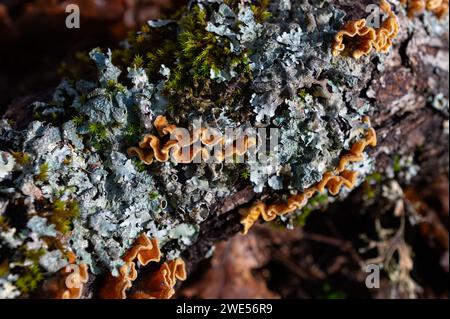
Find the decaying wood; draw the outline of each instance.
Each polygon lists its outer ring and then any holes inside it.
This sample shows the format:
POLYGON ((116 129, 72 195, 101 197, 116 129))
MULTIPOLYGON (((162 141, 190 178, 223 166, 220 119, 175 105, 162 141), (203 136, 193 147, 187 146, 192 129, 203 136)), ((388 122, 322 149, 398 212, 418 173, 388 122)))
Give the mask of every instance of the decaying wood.
MULTIPOLYGON (((449 176, 449 143, 448 136, 444 131, 444 126, 447 116, 432 108, 430 101, 437 93, 444 92, 448 100, 449 72, 449 43, 448 30, 440 37, 432 37, 427 31, 420 19, 410 21, 405 17, 400 17, 400 23, 403 27, 395 46, 388 55, 384 57, 384 70, 373 69, 371 73, 353 89, 359 91, 361 98, 370 99, 373 105, 372 123, 378 134, 379 145, 369 153, 376 161, 378 170, 383 171, 392 164, 393 155, 415 154, 415 160, 421 169, 418 176, 412 181, 416 184, 429 183, 441 176, 449 176), (411 28, 405 27, 411 23, 411 28)), ((199 262, 203 260, 216 242, 231 238, 241 230, 239 209, 252 201, 255 195, 251 189, 246 188, 227 199, 210 213, 210 217, 202 224, 197 243, 190 247, 183 256, 187 262, 188 271, 194 269, 199 262)), ((37 98, 44 98, 49 92, 45 92, 38 96, 34 95, 17 100, 9 106, 5 116, 13 119, 20 127, 24 126, 30 117, 26 105, 37 98)), ((89 285, 93 291, 98 280, 89 285)), ((379 58, 373 56, 374 61, 379 58)))
MULTIPOLYGON (((361 97, 370 99, 374 105, 374 111, 372 117, 372 123, 377 132, 379 143, 377 147, 370 152, 370 156, 375 157, 377 170, 382 171, 391 166, 393 156, 415 154, 415 158, 420 168, 419 174, 414 180, 415 184, 429 183, 440 176, 449 176, 449 143, 448 136, 444 131, 444 123, 447 119, 445 115, 432 108, 430 104, 430 98, 441 92, 445 92, 448 99, 449 73, 449 64, 448 60, 449 50, 448 31, 439 38, 430 38, 419 18, 411 22, 404 16, 401 22, 404 26, 413 23, 414 27, 410 34, 404 27, 396 45, 389 55, 385 57, 385 67, 383 71, 374 71, 364 84, 354 90, 361 91, 361 97)), ((197 244, 190 248, 186 254, 192 262, 202 260, 201 255, 208 252, 212 243, 221 240, 238 232, 240 227, 236 227, 238 208, 217 217, 214 213, 202 226, 201 233, 197 244)), ((248 189, 233 196, 234 201, 244 205, 252 200, 252 196, 248 196, 248 189)))

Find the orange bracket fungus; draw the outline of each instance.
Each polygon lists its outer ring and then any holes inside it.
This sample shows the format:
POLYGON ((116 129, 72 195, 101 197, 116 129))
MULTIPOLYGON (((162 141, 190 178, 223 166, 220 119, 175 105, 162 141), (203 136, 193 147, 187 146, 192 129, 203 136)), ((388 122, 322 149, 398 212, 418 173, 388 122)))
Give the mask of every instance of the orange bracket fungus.
MULTIPOLYGON (((274 220, 278 216, 284 216, 304 207, 313 196, 319 192, 323 192, 326 188, 331 195, 336 196, 344 186, 348 189, 352 189, 357 181, 358 173, 354 171, 347 170, 346 168, 350 163, 362 161, 365 148, 369 146, 375 147, 377 143, 376 133, 374 129, 370 127, 364 139, 353 144, 350 150, 340 158, 338 166, 334 172, 329 171, 324 174, 322 180, 318 183, 299 194, 289 196, 285 203, 267 204, 259 200, 249 208, 241 210, 242 217, 241 222, 243 226, 243 235, 247 234, 249 230, 261 216, 265 222, 274 220)), ((369 121, 366 117, 365 121, 368 123, 369 121)))
POLYGON ((136 280, 137 276, 137 273, 135 260, 137 259, 141 265, 145 266, 151 262, 159 262, 161 257, 161 253, 156 239, 149 239, 145 234, 141 234, 136 241, 133 247, 127 252, 123 258, 124 264, 119 269, 119 275, 116 277, 111 274, 108 274, 106 280, 105 285, 101 288, 100 297, 106 299, 127 299, 126 291, 132 287, 132 282, 136 280))
POLYGON ((440 19, 444 18, 448 14, 449 10, 449 0, 401 0, 402 5, 407 5, 408 12, 408 16, 411 18, 417 15, 424 13, 425 11, 429 11, 436 15, 440 19))
POLYGON ((71 252, 68 252, 69 264, 61 270, 62 275, 62 279, 61 284, 63 288, 58 294, 57 299, 77 299, 81 298, 83 291, 83 286, 88 282, 89 276, 88 267, 85 263, 78 264, 80 265, 75 264, 76 259, 75 255, 71 252))
POLYGON ((150 274, 147 279, 145 277, 135 293, 131 295, 132 298, 139 299, 170 299, 175 293, 174 287, 178 280, 182 281, 186 280, 185 262, 180 258, 163 263, 159 269, 155 272, 150 274))
POLYGON ((366 19, 348 21, 336 35, 332 50, 333 56, 338 56, 345 52, 351 55, 353 58, 358 59, 371 53, 373 49, 381 53, 387 53, 392 44, 393 40, 397 37, 399 30, 399 25, 398 20, 390 5, 387 1, 382 0, 380 6, 381 10, 389 16, 384 20, 379 28, 374 28, 367 25, 366 19))
POLYGON ((256 139, 248 136, 243 137, 242 143, 236 142, 231 146, 225 146, 225 138, 219 133, 207 128, 199 128, 186 135, 187 130, 168 123, 166 117, 162 116, 158 116, 154 122, 154 126, 161 137, 168 135, 175 137, 165 143, 161 142, 160 138, 154 135, 146 135, 139 144, 139 147, 130 147, 128 150, 128 156, 137 156, 143 163, 148 165, 152 164, 154 159, 160 162, 167 162, 172 158, 174 162, 185 164, 190 163, 200 155, 202 159, 209 160, 211 148, 217 145, 222 147, 215 155, 216 160, 221 162, 236 155, 241 156, 245 154, 248 150, 256 145, 256 139), (193 146, 199 141, 201 142, 201 146, 193 146))
MULTIPOLYGON (((303 1, 272 0, 218 1, 200 0, 179 7, 171 20, 149 20, 139 31, 133 32, 113 50, 98 47, 85 54, 77 54, 64 69, 67 76, 53 89, 27 93, 25 99, 10 104, 0 123, 0 298, 27 298, 48 296, 62 298, 172 298, 178 281, 186 280, 186 266, 195 266, 216 241, 241 229, 245 235, 258 220, 274 221, 287 228, 303 224, 311 211, 323 206, 334 195, 342 199, 367 176, 370 192, 361 192, 360 198, 375 202, 382 190, 372 169, 390 168, 388 173, 408 181, 418 173, 426 156, 414 156, 419 165, 400 170, 389 165, 388 154, 414 152, 432 126, 437 129, 429 138, 440 137, 448 133, 448 93, 442 88, 448 68, 441 54, 448 52, 448 20, 437 21, 448 12, 449 0, 303 1), (369 158, 366 150, 377 145, 376 131, 362 117, 372 113, 384 132, 396 131, 396 135, 383 134, 383 151, 369 158), (412 16, 424 12, 420 20, 408 21, 406 10, 412 16), (400 136, 412 143, 399 146, 400 136), (374 9, 367 19, 364 9, 374 9), (429 121, 421 120, 422 115, 432 116, 429 121), (400 35, 400 22, 406 26, 400 35), (184 262, 179 256, 190 256, 184 262)), ((0 5, 0 25, 11 31, 8 11, 17 5, 0 5)), ((6 102, 19 90, 7 93, 6 102)), ((12 67, 6 70, 15 76, 17 70, 12 67)), ((14 10, 16 17, 25 5, 14 10)))

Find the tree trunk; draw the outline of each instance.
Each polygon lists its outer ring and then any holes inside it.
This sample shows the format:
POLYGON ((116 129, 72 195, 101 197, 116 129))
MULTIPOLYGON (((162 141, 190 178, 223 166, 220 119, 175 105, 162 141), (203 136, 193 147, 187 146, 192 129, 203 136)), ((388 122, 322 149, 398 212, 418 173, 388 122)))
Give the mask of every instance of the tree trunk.
MULTIPOLYGON (((373 105, 372 124, 377 132, 379 142, 377 147, 370 151, 371 157, 375 158, 377 171, 384 172, 392 167, 395 155, 413 155, 415 161, 420 167, 420 171, 409 184, 418 188, 427 188, 442 176, 448 183, 449 157, 448 123, 449 49, 449 37, 448 30, 436 32, 431 28, 426 17, 410 19, 402 13, 398 15, 402 27, 399 36, 389 54, 384 57, 384 68, 378 71, 374 66, 355 90, 360 92, 360 97, 370 99, 373 105), (437 109, 439 100, 447 104, 447 108, 437 109)), ((207 254, 216 243, 233 238, 241 229, 239 209, 251 203, 256 196, 251 188, 247 188, 227 199, 213 210, 206 221, 202 223, 198 241, 183 254, 190 272, 194 273, 207 254)), ((9 106, 4 116, 14 120, 18 127, 24 127, 31 117, 27 105, 31 102, 49 95, 47 91, 39 96, 35 95, 17 100, 9 106)), ((344 202, 330 207, 330 211, 338 211, 344 207, 351 207, 355 199, 362 190, 357 188, 344 202)), ((364 15, 364 1, 355 6, 351 0, 351 6, 342 6, 350 16, 360 17, 364 15)), ((327 211, 320 218, 327 219, 327 211)), ((90 289, 96 289, 97 280, 90 289)), ((399 180, 401 185, 408 181, 399 180)), ((337 4, 345 2, 336 0, 337 4)), ((256 232, 261 231, 257 226, 256 232)))

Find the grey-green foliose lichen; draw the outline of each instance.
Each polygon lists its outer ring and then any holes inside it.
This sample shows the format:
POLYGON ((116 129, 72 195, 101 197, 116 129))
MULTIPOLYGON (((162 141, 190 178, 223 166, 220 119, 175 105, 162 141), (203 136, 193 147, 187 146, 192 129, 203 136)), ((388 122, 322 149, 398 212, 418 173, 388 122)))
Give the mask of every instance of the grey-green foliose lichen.
MULTIPOLYGON (((121 258, 141 232, 158 239, 166 258, 173 259, 195 241, 200 225, 223 199, 247 185, 252 185, 257 194, 273 189, 280 196, 301 191, 320 181, 324 172, 335 166, 343 150, 363 136, 366 128, 361 119, 370 112, 371 105, 355 88, 356 84, 367 79, 374 66, 367 63, 369 57, 356 61, 346 58, 333 59, 330 48, 334 35, 343 24, 345 13, 334 7, 331 1, 249 0, 192 0, 185 10, 172 20, 153 20, 128 39, 122 48, 113 52, 94 49, 89 53, 98 70, 97 81, 63 80, 49 102, 36 102, 32 106, 38 119, 22 131, 14 130, 5 119, 0 124, 0 297, 15 297, 28 294, 25 283, 32 288, 44 277, 50 276, 67 264, 66 251, 71 251, 95 273, 110 271, 115 275, 122 262, 121 258), (155 134, 153 122, 157 115, 165 115, 175 124, 186 127, 196 118, 222 132, 231 127, 263 127, 279 129, 279 144, 272 156, 276 157, 278 165, 256 160, 239 163, 208 163, 181 165, 173 162, 155 163, 147 167, 126 155, 127 148, 136 144, 144 134, 155 134), (39 280, 33 282, 23 276, 38 273, 39 280)), ((371 160, 350 167, 360 172, 362 179, 371 169, 371 160)))

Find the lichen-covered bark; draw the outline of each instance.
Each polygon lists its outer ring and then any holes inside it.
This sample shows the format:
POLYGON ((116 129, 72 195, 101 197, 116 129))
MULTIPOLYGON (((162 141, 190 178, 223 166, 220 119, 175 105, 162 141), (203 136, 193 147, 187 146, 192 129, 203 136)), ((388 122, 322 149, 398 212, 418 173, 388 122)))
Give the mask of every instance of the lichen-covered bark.
MULTIPOLYGON (((186 111, 193 105, 198 108, 195 112, 208 114, 208 109, 217 94, 221 96, 220 86, 210 80, 232 81, 225 93, 231 95, 232 99, 218 102, 223 108, 230 108, 229 100, 241 107, 247 103, 251 104, 256 115, 256 122, 264 123, 266 117, 278 116, 275 105, 283 105, 280 96, 287 94, 288 98, 304 94, 295 92, 299 87, 309 89, 315 86, 321 86, 325 80, 338 74, 350 81, 352 71, 356 77, 352 84, 343 86, 340 93, 343 98, 343 107, 351 113, 354 107, 369 107, 367 112, 378 135, 378 146, 369 152, 369 157, 375 159, 376 171, 389 176, 402 158, 412 155, 414 161, 401 164, 420 167, 419 173, 408 171, 409 167, 401 167, 407 172, 396 179, 402 185, 428 185, 441 176, 448 176, 448 97, 449 71, 448 58, 449 46, 447 22, 438 22, 429 14, 410 20, 400 6, 395 6, 401 28, 400 33, 388 54, 374 54, 357 63, 347 57, 338 61, 343 65, 329 67, 332 62, 329 53, 317 53, 319 49, 304 48, 296 39, 304 36, 304 41, 311 45, 318 45, 301 32, 309 23, 302 24, 299 32, 298 25, 304 23, 303 18, 298 20, 287 13, 277 13, 276 19, 291 18, 295 24, 283 26, 286 30, 277 41, 287 47, 282 59, 306 62, 301 74, 285 74, 289 67, 280 67, 276 64, 263 67, 253 75, 261 82, 252 85, 240 78, 233 78, 233 69, 226 66, 220 71, 212 64, 211 78, 206 80, 207 85, 199 97, 192 93, 197 87, 180 88, 177 77, 169 78, 167 83, 171 88, 170 102, 181 100, 186 111), (255 92, 250 98, 247 92, 242 93, 246 98, 235 98, 233 90, 237 85, 255 92), (261 80, 270 76, 275 76, 268 82, 261 80), (319 77, 311 70, 324 72, 319 77), (288 81, 286 87, 282 86, 283 81, 288 81)), ((186 248, 182 254, 189 272, 194 272, 198 264, 208 256, 217 242, 231 238, 242 230, 240 209, 249 207, 256 199, 263 197, 281 198, 280 193, 266 186, 264 181, 265 188, 262 194, 250 183, 234 183, 230 188, 230 195, 213 202, 205 221, 199 222, 198 236, 194 244, 186 248)), ((316 32, 317 37, 324 36, 319 44, 330 47, 333 40, 332 36, 339 28, 343 20, 341 13, 346 13, 345 20, 356 19, 366 16, 365 7, 372 1, 325 1, 331 5, 336 18, 333 23, 316 32)), ((4 117, 14 119, 16 127, 25 128, 33 113, 27 106, 36 100, 45 101, 49 95, 45 91, 42 95, 26 97, 11 104, 4 117)), ((104 273, 97 276, 91 275, 84 292, 85 297, 96 296, 104 280, 104 273)), ((253 120, 252 109, 229 116, 237 121, 253 120)), ((343 150, 332 144, 328 150, 333 154, 325 161, 328 166, 343 150)), ((305 3, 310 12, 318 15, 328 13, 327 9, 305 3)), ((303 189, 318 181, 308 175, 303 179, 299 178, 303 189)), ((274 39, 270 32, 265 38, 254 39, 257 48, 274 39)), ((339 207, 346 207, 346 201, 350 203, 365 191, 360 188, 339 207)), ((174 119, 181 123, 183 119, 180 113, 169 111, 174 119)), ((214 32, 222 37, 227 32, 211 28, 208 32, 214 32)), ((336 137, 347 134, 347 130, 339 127, 336 137)), ((146 278, 145 272, 137 277, 136 285, 146 278)), ((279 20, 270 26, 276 35, 279 20)), ((238 59, 247 53, 243 50, 236 54, 238 59)), ((287 130, 290 124, 286 125, 280 120, 282 129, 287 130)), ((192 67, 189 61, 182 68, 192 67)), ((217 28, 222 21, 216 17, 217 28)), ((255 28, 252 21, 246 27, 255 28)), ((243 60, 239 60, 237 68, 242 66, 243 60)), ((178 204, 183 201, 178 198, 174 202, 178 204)), ((345 138, 343 144, 351 141, 345 138)), ((330 211, 340 209, 335 206, 330 211)), ((187 56, 181 56, 182 62, 187 56)), ((318 156, 311 159, 316 162, 318 156)))
MULTIPOLYGON (((441 177, 448 178, 449 166, 448 111, 433 108, 434 100, 439 94, 444 94, 443 99, 448 101, 449 69, 448 59, 449 49, 449 37, 448 30, 443 30, 437 35, 426 31, 427 24, 422 19, 416 18, 411 20, 404 16, 400 16, 400 23, 403 27, 398 40, 388 56, 383 57, 384 62, 382 71, 372 69, 354 89, 363 97, 372 99, 376 107, 371 118, 378 135, 379 145, 369 153, 376 158, 377 171, 383 172, 392 168, 395 155, 413 155, 416 162, 420 167, 420 173, 413 178, 413 185, 426 185, 441 177)), ((224 240, 224 234, 236 234, 240 228, 235 226, 237 210, 233 210, 224 216, 215 217, 205 223, 201 229, 201 238, 196 245, 188 250, 187 256, 194 261, 200 260, 209 249, 212 242, 224 240)), ((239 198, 243 205, 254 199, 244 190, 239 198)), ((352 16, 353 9, 347 9, 352 16)), ((352 7, 358 5, 352 2, 352 7)))

